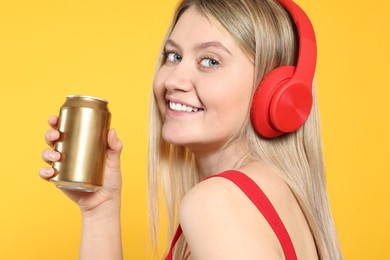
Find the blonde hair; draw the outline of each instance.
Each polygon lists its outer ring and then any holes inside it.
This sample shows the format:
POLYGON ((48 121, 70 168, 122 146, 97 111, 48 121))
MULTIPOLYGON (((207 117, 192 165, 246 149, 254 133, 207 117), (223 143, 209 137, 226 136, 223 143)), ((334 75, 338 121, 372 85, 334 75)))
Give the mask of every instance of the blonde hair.
MULTIPOLYGON (((313 83, 313 107, 309 118, 299 130, 273 139, 267 139, 258 135, 253 128, 250 121, 249 112, 242 128, 229 142, 245 139, 249 152, 248 158, 262 161, 272 168, 289 186, 296 198, 308 222, 316 244, 319 259, 342 259, 338 240, 330 210, 326 191, 318 107, 315 87, 313 83)), ((266 74, 276 67, 296 64, 297 47, 295 26, 290 16, 276 0, 183 0, 177 8, 171 25, 167 32, 163 46, 181 15, 192 5, 213 23, 229 33, 234 40, 253 62, 255 67, 255 75, 253 92, 266 74)), ((200 178, 194 156, 189 150, 184 147, 170 144, 164 141, 161 136, 162 119, 159 113, 153 93, 151 97, 148 176, 149 190, 149 207, 151 244, 156 248, 159 235, 160 214, 159 210, 160 202, 159 198, 163 193, 166 204, 168 217, 169 242, 177 225, 177 205, 186 192, 199 182, 200 178)), ((185 249, 185 243, 182 239, 175 249, 176 259, 183 258, 185 249)), ((161 67, 162 62, 161 58, 156 68, 161 67)))

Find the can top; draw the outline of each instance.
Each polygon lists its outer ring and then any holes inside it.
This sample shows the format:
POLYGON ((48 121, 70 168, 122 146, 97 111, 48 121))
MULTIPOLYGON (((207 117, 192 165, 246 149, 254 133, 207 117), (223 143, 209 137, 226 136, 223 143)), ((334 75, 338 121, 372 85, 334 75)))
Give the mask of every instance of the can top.
POLYGON ((91 96, 81 95, 68 95, 67 98, 77 98, 88 99, 92 100, 99 101, 106 103, 107 103, 109 102, 105 99, 95 97, 91 96))
POLYGON ((75 95, 68 95, 65 102, 61 108, 62 109, 66 107, 81 108, 89 108, 107 112, 109 113, 108 105, 108 101, 104 99, 89 96, 75 95))

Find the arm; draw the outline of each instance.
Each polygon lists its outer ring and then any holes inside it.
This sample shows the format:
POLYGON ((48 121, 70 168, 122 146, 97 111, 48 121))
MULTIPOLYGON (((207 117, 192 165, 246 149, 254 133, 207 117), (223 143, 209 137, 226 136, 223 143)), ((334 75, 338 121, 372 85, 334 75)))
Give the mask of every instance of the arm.
POLYGON ((80 248, 80 260, 85 260, 89 259, 98 260, 104 260, 108 259, 113 260, 119 260, 123 259, 122 252, 121 234, 120 215, 120 201, 110 201, 96 209, 95 212, 86 212, 82 213, 82 234, 80 248))
MULTIPOLYGON (((108 134, 108 142, 106 162, 103 186, 98 191, 91 193, 87 193, 68 190, 62 190, 66 195, 80 207, 82 218, 82 233, 80 251, 80 260, 98 260, 102 259, 119 260, 123 259, 122 252, 120 222, 121 184, 120 156, 122 148, 122 142, 118 139, 115 130, 110 130, 108 134)), ((45 139, 50 147, 44 150, 42 154, 42 159, 49 164, 60 159, 60 154, 52 149, 54 144, 59 138, 59 132, 56 130, 58 121, 58 117, 52 116, 49 120, 49 124, 52 128, 45 134, 45 139)), ((54 174, 54 170, 50 167, 42 167, 39 172, 42 179, 49 180, 54 174)))
POLYGON ((120 154, 122 147, 121 143, 114 132, 110 131, 108 138, 108 145, 104 186, 95 195, 100 195, 96 202, 92 204, 93 206, 85 207, 82 202, 80 205, 82 216, 82 234, 80 248, 80 260, 104 260, 108 259, 113 260, 123 260, 122 252, 121 231, 120 215, 121 197, 120 159, 120 154))

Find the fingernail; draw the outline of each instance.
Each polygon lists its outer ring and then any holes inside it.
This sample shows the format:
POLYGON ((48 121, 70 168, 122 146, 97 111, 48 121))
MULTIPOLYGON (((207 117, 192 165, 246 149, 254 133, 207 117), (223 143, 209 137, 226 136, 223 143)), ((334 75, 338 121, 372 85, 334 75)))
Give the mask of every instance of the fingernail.
POLYGON ((56 160, 57 158, 57 154, 56 153, 52 153, 51 152, 50 157, 52 160, 56 160))
POLYGON ((56 139, 58 134, 57 132, 52 132, 51 134, 51 138, 54 139, 56 139))
POLYGON ((49 168, 44 172, 47 177, 49 177, 53 175, 53 171, 52 168, 49 168))

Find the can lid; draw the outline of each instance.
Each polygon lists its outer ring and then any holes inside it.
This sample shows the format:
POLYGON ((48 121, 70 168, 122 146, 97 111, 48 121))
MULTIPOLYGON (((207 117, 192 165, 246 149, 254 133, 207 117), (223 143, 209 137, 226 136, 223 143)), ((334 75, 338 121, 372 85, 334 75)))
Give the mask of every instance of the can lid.
POLYGON ((89 99, 103 102, 107 103, 109 102, 105 99, 100 98, 91 96, 79 95, 68 95, 67 98, 78 98, 89 99))

